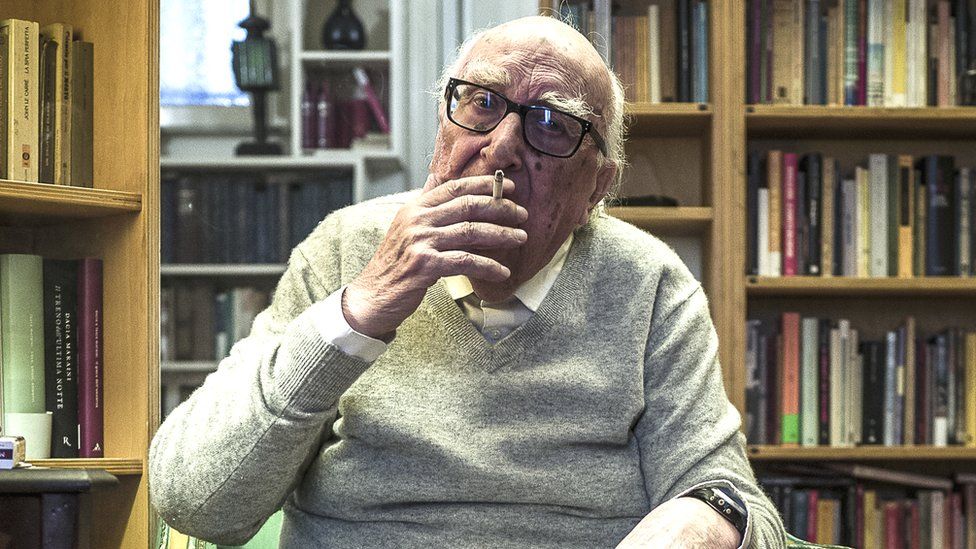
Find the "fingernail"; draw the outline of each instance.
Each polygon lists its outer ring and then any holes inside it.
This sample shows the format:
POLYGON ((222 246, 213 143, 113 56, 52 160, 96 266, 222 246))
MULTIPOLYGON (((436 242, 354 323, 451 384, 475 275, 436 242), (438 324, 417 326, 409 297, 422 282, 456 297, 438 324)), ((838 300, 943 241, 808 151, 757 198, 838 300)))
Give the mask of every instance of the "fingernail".
POLYGON ((527 210, 523 207, 519 206, 517 206, 517 212, 520 219, 524 221, 528 218, 528 214, 527 210))
POLYGON ((522 229, 515 229, 514 233, 517 240, 521 242, 525 242, 527 239, 527 232, 522 229))

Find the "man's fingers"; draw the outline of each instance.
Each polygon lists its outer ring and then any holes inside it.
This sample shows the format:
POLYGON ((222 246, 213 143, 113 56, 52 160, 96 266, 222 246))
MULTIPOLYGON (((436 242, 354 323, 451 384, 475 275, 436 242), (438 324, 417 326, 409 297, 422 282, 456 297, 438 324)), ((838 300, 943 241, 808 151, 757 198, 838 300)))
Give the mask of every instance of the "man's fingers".
POLYGON ((435 174, 431 173, 428 176, 422 191, 423 194, 434 188, 440 185, 441 181, 439 177, 435 176, 435 174))
POLYGON ((450 250, 509 248, 514 248, 526 242, 527 236, 525 230, 488 223, 466 221, 432 230, 430 237, 430 243, 433 248, 443 251, 450 250))
POLYGON ((511 226, 520 225, 529 217, 526 209, 507 199, 494 199, 489 196, 479 195, 464 195, 429 209, 425 213, 425 222, 433 226, 443 226, 466 221, 479 221, 511 226))
MULTIPOLYGON (((428 207, 436 206, 465 195, 486 195, 491 198, 494 177, 489 175, 467 177, 451 180, 438 184, 430 175, 420 198, 420 205, 428 207)), ((503 193, 510 194, 514 192, 515 186, 513 181, 506 178, 503 183, 503 193)))
POLYGON ((455 250, 438 253, 438 270, 441 277, 457 275, 462 275, 483 280, 499 282, 508 279, 511 274, 509 269, 497 261, 489 258, 464 251, 455 250))

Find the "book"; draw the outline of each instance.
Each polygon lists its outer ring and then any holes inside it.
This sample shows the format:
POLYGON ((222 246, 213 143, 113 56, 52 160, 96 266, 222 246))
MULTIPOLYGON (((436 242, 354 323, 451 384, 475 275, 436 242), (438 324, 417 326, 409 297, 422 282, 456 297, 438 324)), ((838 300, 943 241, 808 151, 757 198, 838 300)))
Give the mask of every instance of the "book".
POLYGON ((787 312, 782 314, 782 335, 783 339, 782 356, 782 382, 781 391, 782 421, 781 444, 786 445, 798 445, 800 440, 800 313, 787 312))
POLYGON ((769 267, 768 276, 778 277, 782 275, 782 232, 783 204, 782 195, 783 152, 778 150, 768 151, 767 160, 767 173, 766 178, 768 183, 769 197, 769 225, 768 229, 769 259, 769 267))
POLYGON ((0 110, 7 112, 3 131, 5 146, 0 156, 4 157, 0 178, 32 182, 38 181, 39 170, 39 107, 38 103, 39 67, 37 60, 37 50, 39 46, 39 25, 35 22, 13 19, 0 20, 0 40, 5 46, 0 58, 4 60, 6 78, 2 80, 4 103, 9 108, 0 110))
POLYGON ((42 260, 40 256, 23 254, 1 254, 0 259, 0 350, 2 362, 0 373, 4 380, 4 413, 45 413, 44 337, 42 260))
POLYGON ((817 446, 819 441, 819 420, 818 399, 820 359, 819 361, 819 330, 820 320, 814 317, 805 317, 801 319, 801 327, 800 350, 801 354, 800 377, 800 443, 804 446, 817 446))
POLYGON ((71 72, 70 119, 70 158, 68 172, 69 185, 92 188, 94 179, 94 161, 93 157, 94 127, 93 117, 94 109, 94 88, 93 84, 94 66, 94 47, 91 42, 75 41, 71 48, 70 68, 71 72))
POLYGON ((104 456, 103 345, 103 300, 102 259, 88 257, 79 260, 77 280, 78 320, 78 383, 79 457, 86 458, 99 458, 104 456))
POLYGON ((834 158, 826 157, 822 161, 821 201, 821 249, 820 253, 821 263, 820 274, 826 277, 834 275, 835 264, 834 260, 835 246, 834 242, 835 234, 836 204, 835 205, 836 188, 837 162, 834 158))
POLYGON ((914 171, 912 167, 912 157, 908 155, 898 155, 898 193, 897 270, 897 276, 903 278, 909 278, 913 276, 913 264, 915 221, 915 188, 914 171))
POLYGON ((63 185, 69 183, 71 112, 71 55, 73 32, 72 26, 64 23, 52 23, 38 29, 42 47, 41 53, 42 79, 43 83, 40 87, 42 109, 47 112, 48 124, 44 124, 42 119, 42 128, 48 126, 45 138, 41 140, 41 156, 47 158, 53 170, 49 175, 51 179, 41 181, 63 185))
POLYGON ((78 383, 77 360, 77 260, 43 259, 46 403, 46 409, 53 413, 51 458, 78 458, 78 383))
POLYGON ((782 208, 782 259, 783 263, 782 276, 794 276, 800 274, 798 263, 798 228, 797 213, 798 195, 797 182, 798 166, 796 153, 783 153, 782 186, 782 195, 783 199, 782 208))

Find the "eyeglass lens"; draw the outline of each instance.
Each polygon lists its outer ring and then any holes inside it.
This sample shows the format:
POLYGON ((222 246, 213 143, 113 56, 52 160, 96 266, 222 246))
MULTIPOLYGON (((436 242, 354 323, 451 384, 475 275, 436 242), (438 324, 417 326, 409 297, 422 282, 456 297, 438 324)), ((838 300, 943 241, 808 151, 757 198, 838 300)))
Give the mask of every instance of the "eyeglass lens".
MULTIPOLYGON (((544 107, 529 107, 523 119, 525 138, 531 146, 545 153, 558 156, 571 155, 581 142, 583 130, 582 123, 563 112, 544 107)), ((453 122, 467 129, 482 132, 490 131, 500 122, 507 112, 507 102, 497 94, 483 88, 466 84, 457 84, 451 98, 449 109, 449 115, 453 122)))

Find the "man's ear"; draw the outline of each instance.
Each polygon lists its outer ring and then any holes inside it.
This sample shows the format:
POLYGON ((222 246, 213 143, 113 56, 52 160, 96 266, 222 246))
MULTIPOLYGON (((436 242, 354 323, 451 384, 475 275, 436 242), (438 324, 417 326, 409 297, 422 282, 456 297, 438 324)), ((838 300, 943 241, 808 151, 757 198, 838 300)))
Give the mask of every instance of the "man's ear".
POLYGON ((596 185, 594 190, 589 199, 590 209, 596 206, 606 195, 609 191, 616 177, 617 167, 615 163, 607 161, 599 170, 596 177, 596 185))

